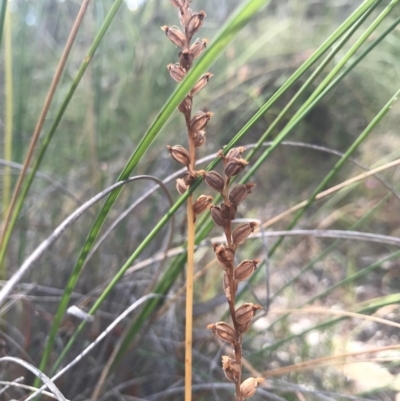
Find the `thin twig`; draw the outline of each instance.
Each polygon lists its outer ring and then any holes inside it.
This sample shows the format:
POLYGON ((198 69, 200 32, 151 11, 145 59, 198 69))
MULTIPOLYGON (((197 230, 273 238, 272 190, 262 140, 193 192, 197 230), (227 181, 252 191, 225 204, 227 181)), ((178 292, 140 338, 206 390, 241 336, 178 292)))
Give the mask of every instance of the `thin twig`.
POLYGON ((152 179, 155 177, 149 176, 136 176, 123 181, 118 182, 109 187, 90 199, 64 220, 52 233, 52 234, 37 247, 14 274, 6 283, 0 292, 0 305, 4 303, 6 298, 15 286, 22 278, 23 276, 31 267, 43 254, 65 231, 68 227, 80 217, 92 206, 114 190, 115 189, 134 181, 145 179, 152 179))

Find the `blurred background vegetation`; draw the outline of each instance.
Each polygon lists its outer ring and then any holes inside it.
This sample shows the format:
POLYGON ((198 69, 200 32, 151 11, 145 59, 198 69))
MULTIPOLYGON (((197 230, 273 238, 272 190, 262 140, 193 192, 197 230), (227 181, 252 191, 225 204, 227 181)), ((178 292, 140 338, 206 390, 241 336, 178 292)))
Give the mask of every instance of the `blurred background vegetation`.
MULTIPOLYGON (((82 79, 62 119, 40 167, 14 231, 6 257, 7 272, 10 276, 55 227, 84 201, 115 182, 123 166, 177 85, 170 78, 165 65, 177 61, 177 51, 161 31, 159 26, 179 24, 175 10, 167 0, 126 0, 121 6, 82 79)), ((399 344, 399 328, 381 322, 332 314, 339 311, 358 312, 400 323, 400 269, 395 246, 382 243, 303 236, 288 236, 270 261, 270 275, 266 277, 265 266, 248 290, 247 301, 267 302, 265 280, 269 279, 272 301, 268 315, 260 317, 244 340, 244 355, 252 368, 264 372, 328 356, 399 344), (283 311, 305 304, 303 308, 283 318, 283 311)), ((360 0, 272 0, 240 33, 209 70, 215 75, 196 100, 195 108, 216 113, 208 127, 207 143, 200 156, 218 151, 361 2, 360 0)), ((12 39, 13 107, 12 162, 22 164, 47 92, 81 2, 77 0, 13 0, 9 1, 12 39)), ((287 139, 344 152, 400 86, 400 29, 396 29, 311 111, 287 139)), ((184 315, 181 288, 185 279, 183 271, 168 291, 172 301, 165 304, 142 325, 132 344, 109 372, 99 400, 157 400, 182 399, 182 394, 171 391, 182 386, 184 315)), ((95 207, 73 224, 27 275, 10 298, 9 308, 0 321, 1 337, 7 342, 9 353, 39 365, 52 321, 66 283, 99 208, 95 207)), ((381 352, 326 360, 321 368, 317 363, 268 378, 266 388, 253 399, 310 400, 400 400, 400 348, 389 348, 381 352)), ((307 198, 339 158, 334 155, 294 143, 282 144, 251 178, 258 186, 240 210, 241 215, 266 221, 307 198)), ((312 230, 354 230, 395 237, 399 235, 399 171, 390 168, 381 175, 393 188, 392 192, 373 176, 312 205, 296 228, 312 230)), ((140 205, 112 231, 88 261, 72 295, 72 303, 87 311, 101 288, 107 283, 170 207, 166 196, 159 190, 140 205)), ((204 326, 220 318, 228 308, 222 300, 221 270, 215 265, 196 281, 194 379, 197 401, 212 396, 215 400, 230 399, 226 389, 217 386, 225 383, 220 366, 221 348, 204 326)), ((168 228, 163 229, 142 254, 139 260, 148 264, 123 278, 66 357, 70 360, 99 335, 109 323, 131 303, 150 291, 172 259, 152 260, 153 256, 168 245, 168 228)), ((56 383, 70 400, 89 400, 107 363, 135 314, 118 326, 99 348, 56 383)), ((114 1, 96 0, 91 3, 78 34, 42 131, 47 133, 79 67, 114 1)), ((390 112, 352 157, 370 169, 399 158, 399 105, 395 103, 390 112)), ((142 160, 134 174, 148 174, 163 179, 178 169, 169 156, 165 146, 186 143, 182 117, 175 112, 142 160)), ((241 0, 193 0, 193 8, 208 12, 201 36, 211 40, 241 0)), ((314 66, 259 120, 240 145, 255 143, 312 72, 314 66)), ((136 182, 125 187, 106 221, 103 231, 152 185, 147 182, 136 182)), ((68 315, 63 320, 50 361, 55 361, 80 321, 68 315)), ((2 44, 0 61, 1 149, 4 145, 5 48, 2 44)), ((182 246, 185 236, 184 207, 176 215, 171 248, 182 246)), ((329 185, 333 186, 363 171, 349 161, 329 185)), ((10 364, 1 369, 4 381, 25 375, 27 384, 34 382, 30 374, 10 364)), ((9 172, 2 161, 0 181, 1 211, 5 215, 10 195, 3 184, 9 172)), ((196 260, 199 271, 213 260, 209 245, 198 249, 196 260)), ((263 242, 257 239, 248 242, 249 255, 266 256, 263 242)), ((400 14, 397 6, 380 27, 377 36, 400 14)), ((0 394, 3 400, 23 397, 22 391, 13 389, 0 394)), ((333 59, 334 64, 361 34, 356 34, 333 59)), ((365 23, 370 23, 390 1, 382 1, 365 23)), ((285 218, 267 230, 284 230, 290 220, 285 218)), ((17 164, 10 171, 13 186, 20 171, 17 164)), ((295 112, 290 110, 272 137, 290 118, 295 112)), ((174 199, 178 198, 172 181, 168 186, 174 199)), ((306 96, 323 80, 319 76, 306 96)), ((277 239, 267 238, 269 247, 277 239)), ((221 235, 216 229, 209 237, 221 235)))

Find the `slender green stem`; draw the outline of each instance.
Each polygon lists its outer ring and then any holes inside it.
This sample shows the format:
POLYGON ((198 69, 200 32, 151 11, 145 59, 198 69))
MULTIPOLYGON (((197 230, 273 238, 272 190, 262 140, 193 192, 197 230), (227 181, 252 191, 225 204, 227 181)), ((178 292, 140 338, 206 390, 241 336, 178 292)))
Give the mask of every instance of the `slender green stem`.
POLYGON ((7 0, 2 0, 2 2, 0 12, 0 48, 1 50, 2 39, 4 27, 6 13, 7 5, 7 0))
MULTIPOLYGON (((12 160, 12 145, 13 123, 13 82, 12 59, 12 40, 11 17, 12 16, 8 8, 6 12, 4 31, 5 43, 4 49, 5 51, 5 66, 4 70, 5 90, 5 124, 4 147, 4 159, 10 161, 12 160)), ((11 172, 10 167, 5 167, 3 186, 3 213, 5 217, 9 206, 11 187, 11 172)), ((2 280, 6 279, 6 270, 1 268, 0 276, 2 280)))

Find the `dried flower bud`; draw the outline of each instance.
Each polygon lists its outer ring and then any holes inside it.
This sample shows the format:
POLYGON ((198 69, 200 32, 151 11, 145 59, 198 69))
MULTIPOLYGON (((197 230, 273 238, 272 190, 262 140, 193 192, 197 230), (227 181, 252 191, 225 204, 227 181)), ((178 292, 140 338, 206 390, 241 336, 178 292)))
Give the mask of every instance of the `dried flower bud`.
POLYGON ((208 40, 206 39, 197 39, 194 44, 190 47, 190 51, 192 54, 194 59, 198 57, 206 47, 208 42, 208 40))
POLYGON ((245 159, 241 159, 233 158, 235 159, 230 159, 227 163, 225 167, 225 175, 229 177, 235 176, 236 175, 243 170, 243 169, 248 163, 245 159))
POLYGON ((201 213, 205 211, 210 205, 213 199, 213 197, 212 196, 202 195, 193 203, 193 211, 195 215, 196 216, 201 213))
POLYGON ((179 11, 179 19, 182 26, 185 27, 187 26, 193 14, 191 9, 190 8, 182 7, 179 11))
POLYGON ((229 195, 229 199, 234 205, 238 205, 242 203, 245 199, 250 192, 251 194, 251 189, 256 185, 252 183, 250 183, 245 185, 243 184, 239 184, 233 188, 229 195))
POLYGON ((184 33, 177 27, 173 26, 174 27, 162 26, 161 29, 165 32, 167 36, 171 41, 173 43, 177 46, 181 48, 185 47, 186 43, 186 37, 184 33))
POLYGON ((181 68, 182 67, 178 64, 172 64, 172 63, 167 65, 167 68, 169 72, 171 77, 177 82, 181 82, 185 76, 186 74, 185 70, 181 68))
POLYGON ((230 248, 224 246, 226 245, 214 243, 213 245, 214 251, 218 261, 223 268, 225 270, 233 268, 234 258, 234 251, 230 248))
POLYGON ((181 194, 181 195, 186 192, 189 188, 189 186, 185 183, 184 179, 180 178, 179 177, 176 181, 176 188, 179 194, 181 194))
POLYGON ((213 113, 211 112, 205 112, 199 111, 192 119, 190 124, 190 128, 191 132, 195 133, 203 129, 207 124, 210 119, 213 115, 213 113))
POLYGON ((180 8, 184 6, 185 4, 185 0, 170 0, 173 6, 177 8, 180 8))
POLYGON ((254 222, 250 222, 252 223, 247 223, 240 225, 233 231, 232 236, 233 243, 236 245, 239 245, 243 243, 250 234, 254 232, 254 229, 258 224, 254 222))
POLYGON ((192 105, 192 97, 189 95, 185 97, 185 98, 178 107, 178 109, 181 113, 186 114, 187 114, 191 111, 192 105))
POLYGON ((246 149, 245 147, 236 147, 238 148, 234 148, 230 149, 225 158, 228 159, 230 159, 241 158, 241 157, 243 153, 246 149))
POLYGON ((245 260, 240 263, 236 268, 234 271, 234 278, 238 281, 243 281, 247 279, 257 268, 257 264, 258 264, 262 261, 258 259, 253 259, 255 260, 245 260))
POLYGON ((218 173, 214 171, 210 171, 208 172, 204 172, 203 177, 204 180, 208 186, 209 186, 213 189, 219 192, 222 192, 224 188, 225 184, 224 178, 218 173))
POLYGON ((256 390, 260 383, 261 383, 265 380, 262 378, 256 378, 250 377, 242 382, 240 386, 240 392, 242 397, 245 398, 249 398, 253 396, 255 394, 256 390))
POLYGON ((187 71, 192 67, 193 61, 193 56, 189 50, 186 49, 179 53, 180 59, 180 65, 183 69, 187 71))
POLYGON ((227 203, 222 203, 221 206, 222 217, 227 220, 234 220, 236 215, 237 207, 237 206, 229 202, 227 203))
POLYGON ((202 76, 195 85, 192 90, 191 93, 193 95, 201 91, 205 86, 208 82, 209 80, 214 74, 208 72, 202 75, 202 76))
POLYGON ((171 146, 167 146, 168 149, 173 159, 179 163, 184 164, 182 165, 189 166, 190 164, 190 156, 188 151, 180 145, 176 145, 172 147, 171 146))
POLYGON ((225 374, 225 375, 229 381, 237 382, 241 372, 241 367, 239 363, 234 359, 228 356, 222 356, 222 367, 225 374))
POLYGON ((204 18, 206 17, 206 13, 203 11, 199 11, 201 12, 194 13, 191 17, 187 25, 187 33, 190 39, 191 38, 192 38, 195 33, 200 29, 203 23, 204 18))
POLYGON ((198 148, 204 144, 205 140, 205 131, 201 130, 201 131, 196 132, 193 137, 194 141, 195 148, 198 148))
POLYGON ((219 206, 212 206, 210 209, 212 219, 217 226, 224 227, 225 223, 225 221, 222 216, 221 209, 219 206))
POLYGON ((208 325, 207 328, 208 329, 212 330, 214 334, 215 334, 223 340, 229 342, 233 344, 235 343, 235 331, 231 326, 224 322, 219 322, 217 323, 208 325))
POLYGON ((235 311, 235 317, 238 324, 242 324, 246 323, 250 320, 252 319, 252 318, 259 309, 263 309, 264 308, 260 305, 251 303, 246 303, 242 305, 235 311))

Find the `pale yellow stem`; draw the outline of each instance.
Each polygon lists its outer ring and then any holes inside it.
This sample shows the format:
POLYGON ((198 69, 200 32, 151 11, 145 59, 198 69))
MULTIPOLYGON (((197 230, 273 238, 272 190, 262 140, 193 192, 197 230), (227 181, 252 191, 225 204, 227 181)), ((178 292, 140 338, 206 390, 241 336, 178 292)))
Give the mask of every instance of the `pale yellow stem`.
POLYGON ((191 401, 192 395, 192 341, 193 319, 193 297, 194 275, 194 261, 195 239, 195 228, 192 196, 189 196, 187 203, 187 217, 188 227, 187 250, 187 261, 186 294, 186 313, 185 336, 185 401, 191 401))

